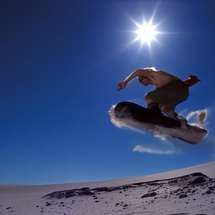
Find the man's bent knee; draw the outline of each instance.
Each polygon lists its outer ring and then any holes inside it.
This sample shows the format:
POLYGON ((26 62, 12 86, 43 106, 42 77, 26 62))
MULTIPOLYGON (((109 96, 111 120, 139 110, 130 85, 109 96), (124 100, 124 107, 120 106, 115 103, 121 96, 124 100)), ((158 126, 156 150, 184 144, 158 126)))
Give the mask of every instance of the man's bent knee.
POLYGON ((156 104, 156 101, 148 94, 147 93, 144 97, 144 100, 148 107, 149 104, 156 104))

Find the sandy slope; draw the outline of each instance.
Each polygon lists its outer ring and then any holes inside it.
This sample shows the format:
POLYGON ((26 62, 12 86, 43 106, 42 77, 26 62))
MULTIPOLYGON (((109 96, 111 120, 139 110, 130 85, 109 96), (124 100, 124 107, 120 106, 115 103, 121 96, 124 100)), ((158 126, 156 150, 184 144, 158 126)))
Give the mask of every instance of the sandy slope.
POLYGON ((0 185, 0 214, 14 214, 19 215, 55 214, 94 214, 98 215, 105 214, 176 214, 184 215, 187 214, 200 214, 215 215, 215 162, 210 163, 179 170, 148 176, 118 180, 98 182, 80 183, 36 186, 6 185, 0 185))

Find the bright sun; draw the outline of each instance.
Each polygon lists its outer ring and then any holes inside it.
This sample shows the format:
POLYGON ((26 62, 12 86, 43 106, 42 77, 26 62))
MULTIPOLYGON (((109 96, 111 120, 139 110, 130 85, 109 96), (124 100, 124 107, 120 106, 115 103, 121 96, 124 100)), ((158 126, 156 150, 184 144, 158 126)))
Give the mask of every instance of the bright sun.
POLYGON ((146 42, 149 44, 151 40, 155 40, 155 35, 156 33, 153 26, 149 25, 151 24, 144 23, 144 25, 140 26, 138 26, 139 28, 137 32, 138 36, 137 35, 137 40, 141 40, 142 44, 146 42))
POLYGON ((132 42, 132 43, 138 40, 142 41, 141 42, 141 46, 142 48, 143 44, 147 43, 150 49, 151 44, 151 40, 152 42, 153 40, 158 42, 155 36, 155 35, 161 33, 155 30, 157 26, 158 25, 152 25, 152 21, 151 19, 149 23, 146 23, 146 21, 143 22, 143 25, 141 25, 138 23, 134 21, 135 25, 139 28, 135 31, 131 31, 136 34, 137 34, 137 36, 132 42))
POLYGON ((133 42, 140 41, 141 43, 140 48, 142 48, 144 44, 147 44, 151 52, 151 42, 155 41, 159 43, 159 42, 156 37, 156 35, 161 34, 166 34, 166 32, 162 32, 155 29, 163 22, 161 20, 161 22, 154 25, 153 23, 153 19, 155 14, 155 12, 154 12, 151 17, 149 22, 145 22, 147 21, 144 19, 142 24, 137 23, 133 18, 129 17, 134 24, 136 25, 137 29, 131 32, 136 34, 137 35, 130 44, 135 43, 133 42))

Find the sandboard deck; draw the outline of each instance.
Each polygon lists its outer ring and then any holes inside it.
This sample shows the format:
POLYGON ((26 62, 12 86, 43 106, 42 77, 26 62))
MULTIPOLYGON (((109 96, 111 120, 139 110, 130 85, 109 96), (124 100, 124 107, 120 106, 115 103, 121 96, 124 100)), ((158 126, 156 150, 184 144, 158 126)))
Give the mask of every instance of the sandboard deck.
POLYGON ((121 102, 115 106, 114 111, 115 117, 119 120, 123 121, 124 122, 129 126, 133 126, 146 129, 152 131, 151 135, 163 135, 161 134, 172 136, 170 137, 176 138, 182 140, 191 144, 195 144, 199 142, 207 135, 208 131, 199 127, 190 125, 188 124, 184 127, 182 129, 180 121, 175 120, 161 114, 158 114, 132 102, 121 102))

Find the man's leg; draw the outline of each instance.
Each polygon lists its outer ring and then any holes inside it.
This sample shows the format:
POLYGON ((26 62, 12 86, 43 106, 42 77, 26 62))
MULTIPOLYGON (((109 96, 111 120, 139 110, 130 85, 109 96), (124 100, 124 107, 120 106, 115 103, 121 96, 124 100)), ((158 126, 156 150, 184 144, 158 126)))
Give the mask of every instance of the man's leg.
POLYGON ((176 111, 174 111, 175 109, 176 108, 163 106, 161 108, 164 113, 169 117, 173 119, 177 120, 177 118, 178 114, 174 112, 176 111))
POLYGON ((147 93, 144 97, 144 100, 148 107, 148 109, 160 114, 161 114, 161 111, 159 107, 158 106, 158 105, 154 99, 148 94, 147 93))
POLYGON ((181 126, 182 128, 186 128, 187 122, 186 118, 182 117, 184 116, 180 116, 175 112, 175 108, 173 107, 167 107, 163 106, 162 109, 162 110, 168 117, 176 120, 181 122, 181 126))

